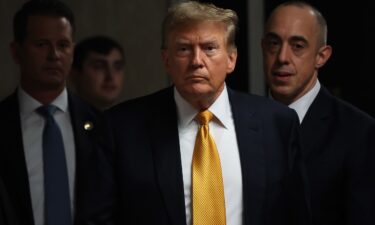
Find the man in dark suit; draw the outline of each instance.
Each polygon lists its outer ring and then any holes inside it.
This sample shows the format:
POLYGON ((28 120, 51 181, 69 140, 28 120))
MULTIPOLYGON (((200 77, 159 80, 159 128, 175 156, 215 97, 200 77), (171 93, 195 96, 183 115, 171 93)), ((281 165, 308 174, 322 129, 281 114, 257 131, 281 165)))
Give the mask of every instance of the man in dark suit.
POLYGON ((86 199, 83 194, 90 191, 86 185, 91 170, 96 171, 95 163, 90 161, 98 151, 111 143, 106 143, 105 123, 102 116, 93 108, 67 92, 65 84, 72 62, 74 22, 72 11, 62 2, 58 1, 32 0, 24 4, 14 17, 14 40, 11 44, 12 56, 20 68, 20 84, 16 91, 0 103, 0 122, 2 126, 0 130, 0 172, 11 203, 14 207, 16 216, 21 224, 55 224, 72 224, 74 219, 78 223, 85 212, 86 199), (42 113, 41 109, 52 109, 56 112, 48 117, 42 113), (54 137, 52 144, 50 137, 54 137))
MULTIPOLYGON (((128 101, 112 108, 109 112, 113 127, 113 134, 117 152, 112 163, 114 163, 118 195, 114 197, 117 201, 117 214, 118 224, 135 224, 139 225, 154 224, 162 225, 211 224, 226 224, 230 225, 245 224, 251 225, 276 224, 293 224, 295 215, 289 193, 293 179, 292 170, 298 148, 295 133, 298 121, 294 112, 283 106, 268 99, 234 91, 226 87, 224 78, 234 70, 237 57, 237 50, 234 42, 237 19, 236 13, 232 10, 219 8, 213 5, 191 1, 180 3, 169 9, 163 24, 162 55, 165 67, 173 82, 174 86, 144 97, 128 101), (205 154, 205 150, 218 155, 221 170, 217 171, 217 160, 208 167, 208 173, 215 173, 216 182, 198 186, 200 181, 213 178, 209 176, 199 181, 197 166, 206 167, 198 163, 196 155, 205 154), (217 146, 209 150, 201 146, 197 132, 208 125, 210 134, 217 146), (213 113, 213 119, 206 125, 197 125, 200 115, 213 113), (219 197, 195 197, 202 194, 208 196, 215 192, 219 197), (218 223, 219 217, 224 219, 218 223)), ((107 216, 102 209, 90 222, 101 225, 107 216)), ((108 191, 114 190, 109 181, 107 190, 97 191, 108 201, 108 191)), ((109 174, 103 171, 103 176, 108 180, 109 174)))
POLYGON ((365 225, 375 224, 375 123, 374 119, 352 106, 331 95, 318 81, 318 69, 324 65, 331 55, 331 46, 326 44, 327 28, 326 21, 318 10, 307 3, 299 2, 287 2, 277 7, 272 13, 266 25, 265 32, 262 42, 265 74, 270 88, 270 92, 273 98, 296 110, 301 121, 300 132, 302 147, 302 154, 306 160, 307 173, 309 181, 309 191, 311 195, 311 210, 314 224, 329 225, 345 224, 352 225, 357 224, 365 225))

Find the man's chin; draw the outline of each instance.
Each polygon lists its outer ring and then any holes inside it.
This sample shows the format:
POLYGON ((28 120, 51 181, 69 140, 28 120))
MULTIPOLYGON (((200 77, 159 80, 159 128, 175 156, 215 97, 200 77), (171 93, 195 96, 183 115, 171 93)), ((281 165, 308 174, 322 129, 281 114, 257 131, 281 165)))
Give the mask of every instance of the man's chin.
POLYGON ((110 105, 114 103, 116 101, 116 97, 114 96, 98 96, 97 99, 99 99, 100 102, 106 105, 110 105))
POLYGON ((186 93, 192 96, 203 96, 208 95, 213 93, 213 91, 211 87, 208 87, 208 85, 197 84, 189 87, 186 91, 186 93))
POLYGON ((63 89, 65 86, 65 80, 55 79, 51 79, 47 81, 44 81, 41 85, 43 89, 48 90, 54 90, 63 89))

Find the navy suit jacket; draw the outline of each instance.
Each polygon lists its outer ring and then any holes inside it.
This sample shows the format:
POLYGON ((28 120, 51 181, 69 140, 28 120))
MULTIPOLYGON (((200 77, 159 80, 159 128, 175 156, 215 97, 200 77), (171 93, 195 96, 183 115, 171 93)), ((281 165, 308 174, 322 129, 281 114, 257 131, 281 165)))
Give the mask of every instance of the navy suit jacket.
MULTIPOLYGON (((109 115, 113 129, 114 142, 116 146, 116 152, 112 162, 116 171, 114 176, 115 182, 107 182, 108 186, 107 190, 114 190, 109 186, 116 184, 117 194, 114 198, 117 202, 117 216, 118 224, 141 225, 157 224, 162 225, 186 225, 184 194, 178 131, 176 106, 173 95, 173 88, 168 88, 151 95, 126 102, 119 105, 110 110, 109 115)), ((292 180, 291 170, 298 150, 296 131, 298 127, 298 121, 295 112, 280 104, 263 98, 228 90, 229 96, 237 137, 242 171, 243 187, 243 220, 245 225, 259 225, 292 224, 292 217, 296 215, 291 210, 293 200, 289 198, 290 184, 292 180)), ((98 216, 91 219, 92 224, 102 224, 106 222, 100 219, 109 217, 98 216)), ((98 191, 105 200, 109 196, 106 191, 98 191)), ((103 171, 103 177, 108 178, 110 174, 103 171)))
POLYGON ((10 203, 8 194, 3 182, 0 176, 0 224, 3 225, 17 225, 17 219, 14 214, 14 210, 12 204, 10 203))
POLYGON ((375 225, 375 120, 352 106, 332 96, 323 86, 308 110, 305 117, 302 122, 300 132, 303 148, 303 154, 306 159, 306 167, 310 185, 312 214, 315 225, 375 225))
MULTIPOLYGON (((1 126, 0 131, 0 174, 3 179, 4 185, 8 192, 10 201, 15 210, 15 214, 18 219, 20 224, 27 225, 33 225, 34 223, 29 186, 28 174, 27 169, 24 152, 18 100, 16 92, 0 102, 0 122, 1 126)), ((69 108, 74 136, 76 156, 76 175, 75 198, 75 222, 81 224, 88 205, 90 205, 90 199, 85 196, 91 191, 87 181, 89 180, 91 171, 98 171, 97 165, 93 159, 98 157, 95 155, 100 153, 106 149, 110 148, 110 140, 107 136, 107 132, 108 128, 104 118, 99 112, 73 95, 69 94, 68 99, 69 108), (93 124, 93 130, 84 130, 84 123, 89 122, 93 124)))

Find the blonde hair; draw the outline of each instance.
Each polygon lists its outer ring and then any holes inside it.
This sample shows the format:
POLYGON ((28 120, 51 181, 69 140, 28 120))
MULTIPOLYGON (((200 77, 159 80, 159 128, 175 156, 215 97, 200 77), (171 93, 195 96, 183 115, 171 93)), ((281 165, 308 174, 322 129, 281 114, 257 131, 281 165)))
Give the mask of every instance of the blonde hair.
POLYGON ((236 48, 235 41, 235 36, 238 19, 236 12, 230 9, 225 9, 217 7, 212 4, 202 3, 195 1, 185 1, 187 2, 182 2, 170 7, 165 18, 163 22, 162 29, 162 49, 166 49, 167 36, 175 29, 186 24, 207 21, 215 21, 223 23, 226 27, 227 35, 227 46, 231 48, 236 48))

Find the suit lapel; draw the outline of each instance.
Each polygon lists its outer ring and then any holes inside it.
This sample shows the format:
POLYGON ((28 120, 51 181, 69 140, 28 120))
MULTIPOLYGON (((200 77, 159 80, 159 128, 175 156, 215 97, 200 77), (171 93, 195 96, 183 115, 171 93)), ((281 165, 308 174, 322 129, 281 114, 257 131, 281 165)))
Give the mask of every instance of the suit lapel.
POLYGON ((79 218, 81 213, 80 209, 82 208, 81 203, 81 193, 86 190, 81 190, 81 184, 84 179, 87 175, 88 170, 87 167, 88 164, 86 163, 90 158, 91 151, 93 150, 92 141, 90 141, 90 137, 95 134, 96 128, 96 121, 87 104, 83 102, 79 99, 69 93, 68 98, 69 110, 72 126, 74 136, 75 148, 76 161, 75 194, 76 215, 75 218, 79 218), (85 124, 89 124, 90 122, 92 130, 85 128, 85 124))
POLYGON ((249 96, 246 97, 228 89, 228 91, 236 132, 242 170, 244 213, 244 224, 259 224, 258 218, 261 218, 265 196, 266 176, 265 154, 261 140, 262 131, 260 125, 261 121, 257 116, 254 108, 250 107, 251 103, 249 103, 249 96))
POLYGON ((320 149, 325 149, 319 147, 324 143, 326 143, 326 138, 329 138, 329 128, 332 121, 333 108, 331 100, 330 95, 327 90, 322 86, 316 98, 311 105, 306 114, 303 120, 301 125, 300 134, 301 140, 303 144, 303 154, 304 158, 308 158, 319 153, 320 149))
POLYGON ((69 94, 68 96, 69 105, 69 109, 74 137, 76 152, 77 162, 85 156, 84 153, 92 149, 90 138, 91 133, 95 132, 95 119, 93 115, 94 114, 90 114, 90 110, 87 105, 75 97, 69 94), (84 125, 90 124, 92 129, 85 129, 84 125))
POLYGON ((173 96, 173 89, 170 88, 163 92, 161 97, 155 100, 149 105, 153 104, 151 113, 150 128, 153 154, 156 172, 158 181, 168 214, 172 224, 186 224, 185 208, 184 197, 181 160, 179 142, 176 107, 173 96))
POLYGON ((28 177, 26 162, 24 154, 20 116, 17 92, 16 92, 2 102, 0 109, 2 124, 5 128, 1 130, 0 137, 4 138, 0 148, 2 152, 1 175, 2 173, 4 183, 9 193, 10 201, 14 204, 15 213, 21 224, 34 224, 28 177))
POLYGON ((8 192, 5 188, 2 178, 0 176, 0 224, 6 224, 13 225, 18 224, 17 222, 18 220, 14 213, 13 205, 11 203, 8 196, 8 192))

